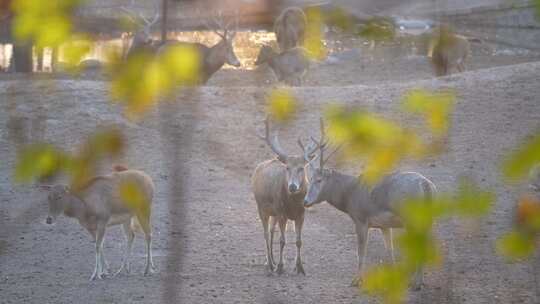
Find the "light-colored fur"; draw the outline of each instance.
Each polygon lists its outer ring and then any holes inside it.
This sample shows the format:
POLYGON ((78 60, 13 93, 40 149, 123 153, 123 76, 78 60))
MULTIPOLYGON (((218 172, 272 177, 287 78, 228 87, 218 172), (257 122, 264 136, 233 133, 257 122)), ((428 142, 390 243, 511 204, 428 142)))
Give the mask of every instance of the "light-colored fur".
POLYGON ((145 275, 149 274, 154 267, 151 250, 151 206, 155 187, 152 180, 146 173, 136 170, 125 170, 119 166, 112 174, 92 178, 81 190, 74 192, 64 185, 46 186, 41 187, 49 190, 48 200, 49 204, 49 214, 46 222, 51 225, 61 213, 69 217, 76 218, 79 222, 92 236, 96 243, 96 264, 91 279, 102 279, 107 272, 107 267, 103 253, 103 243, 106 227, 116 225, 122 225, 127 239, 126 255, 123 263, 117 274, 124 270, 129 273, 130 269, 130 256, 135 232, 142 231, 145 235, 147 255, 146 260, 145 275), (143 196, 142 200, 150 205, 145 212, 128 207, 120 197, 119 186, 129 182, 136 186, 143 196))
POLYGON ((287 220, 294 220, 296 236, 296 272, 304 274, 300 250, 302 245, 301 235, 304 218, 304 211, 303 202, 307 187, 307 182, 304 171, 306 163, 302 157, 293 156, 288 158, 283 162, 277 159, 273 159, 262 162, 256 168, 253 174, 252 181, 252 188, 255 198, 260 218, 262 222, 267 255, 266 263, 269 271, 273 271, 274 267, 273 250, 272 251, 274 228, 277 221, 281 232, 280 241, 280 251, 279 262, 277 265, 277 271, 280 275, 283 271, 283 250, 286 242, 285 235, 287 220), (293 183, 298 183, 299 189, 292 194, 289 190, 289 186, 293 183))
POLYGON ((255 63, 257 65, 267 63, 273 71, 278 81, 282 81, 291 86, 298 86, 302 84, 305 75, 309 67, 309 61, 306 50, 300 47, 296 47, 283 52, 279 54, 273 50, 270 46, 264 45, 261 49, 259 54, 255 63))
POLYGON ((274 31, 278 45, 282 51, 285 51, 295 47, 303 45, 305 33, 307 25, 307 19, 305 14, 301 8, 297 7, 290 7, 283 10, 281 14, 276 19, 274 23, 274 31))
MULTIPOLYGON (((341 211, 349 215, 355 224, 358 244, 358 271, 351 284, 357 286, 361 281, 363 267, 367 250, 367 244, 369 228, 378 228, 382 230, 386 246, 390 251, 392 261, 394 261, 392 233, 392 228, 403 228, 403 224, 397 214, 397 207, 407 198, 419 198, 429 202, 436 191, 435 185, 425 177, 415 172, 409 172, 395 173, 386 177, 379 183, 372 188, 362 183, 358 177, 344 174, 328 169, 317 169, 311 178, 304 204, 307 207, 325 201, 341 211)), ((423 278, 422 269, 418 268, 415 277, 414 286, 415 290, 421 288, 423 278)))

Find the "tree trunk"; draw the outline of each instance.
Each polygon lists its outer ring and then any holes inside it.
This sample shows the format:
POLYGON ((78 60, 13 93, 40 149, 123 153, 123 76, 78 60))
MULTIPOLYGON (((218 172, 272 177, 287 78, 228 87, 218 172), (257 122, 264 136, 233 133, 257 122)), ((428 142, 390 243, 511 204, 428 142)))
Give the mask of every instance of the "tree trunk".
POLYGON ((43 72, 43 62, 44 52, 44 48, 41 48, 35 47, 36 57, 37 58, 36 71, 41 72, 43 72))
POLYGON ((13 54, 11 63, 14 69, 11 70, 18 72, 27 73, 31 73, 33 68, 32 63, 33 63, 32 58, 32 45, 28 43, 18 43, 16 42, 13 46, 13 54))

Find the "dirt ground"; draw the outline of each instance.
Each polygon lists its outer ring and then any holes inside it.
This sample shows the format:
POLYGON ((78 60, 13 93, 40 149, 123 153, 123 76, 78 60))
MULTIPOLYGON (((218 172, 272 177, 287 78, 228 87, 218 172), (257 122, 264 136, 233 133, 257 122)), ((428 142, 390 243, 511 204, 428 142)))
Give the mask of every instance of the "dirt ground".
MULTIPOLYGON (((265 111, 265 96, 274 85, 267 70, 244 71, 227 69, 218 72, 208 85, 190 93, 179 93, 174 102, 164 103, 137 123, 123 118, 121 108, 110 102, 107 83, 100 80, 62 78, 54 82, 31 80, 18 76, 3 76, 0 85, 0 303, 168 303, 166 296, 173 294, 177 303, 371 303, 378 302, 348 286, 356 265, 356 240, 350 218, 324 203, 307 211, 303 237, 303 257, 306 277, 293 274, 294 231, 288 231, 286 275, 266 275, 264 268, 265 253, 262 229, 250 187, 250 176, 257 163, 274 156, 256 136, 256 130, 261 130, 265 111), (72 219, 62 218, 53 226, 44 224, 47 208, 45 194, 33 186, 13 184, 12 177, 17 145, 27 141, 44 140, 72 150, 98 126, 117 125, 125 132, 129 146, 122 162, 130 167, 144 170, 152 176, 157 187, 152 216, 154 233, 153 248, 159 272, 149 277, 142 277, 144 250, 142 238, 136 238, 131 274, 94 282, 88 281, 94 266, 94 246, 89 235, 72 219), (167 258, 182 256, 181 261, 167 258)), ((497 194, 496 206, 488 217, 473 223, 450 219, 439 223, 436 228, 445 262, 438 268, 426 269, 425 289, 409 294, 407 303, 540 303, 540 254, 525 262, 509 264, 495 253, 494 241, 510 227, 515 200, 523 185, 507 186, 500 180, 499 165, 502 156, 540 125, 540 64, 535 56, 501 52, 495 55, 475 51, 467 72, 437 79, 433 77, 426 58, 419 56, 383 56, 369 60, 352 50, 341 54, 336 63, 321 63, 312 68, 304 86, 291 90, 302 103, 302 110, 295 121, 281 128, 281 141, 287 151, 299 153, 295 143, 298 136, 318 135, 318 119, 325 106, 332 102, 366 107, 370 110, 413 125, 419 123, 398 110, 402 94, 411 88, 455 89, 458 97, 452 124, 449 151, 439 157, 420 163, 407 163, 401 168, 419 171, 434 181, 441 191, 452 190, 459 176, 468 175, 497 194)), ((120 266, 125 243, 119 226, 107 231, 105 252, 113 270, 120 266)), ((375 265, 386 257, 380 233, 373 230, 370 235, 367 264, 375 265)), ((358 173, 362 165, 348 164, 339 167, 348 173, 358 173)))

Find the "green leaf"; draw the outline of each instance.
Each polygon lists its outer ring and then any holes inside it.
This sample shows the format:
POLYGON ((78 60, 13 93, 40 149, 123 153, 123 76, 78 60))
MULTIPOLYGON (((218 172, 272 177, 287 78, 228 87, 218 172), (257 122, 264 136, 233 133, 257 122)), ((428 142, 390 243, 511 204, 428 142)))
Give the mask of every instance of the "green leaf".
POLYGON ((535 240, 531 235, 518 232, 514 230, 508 233, 498 240, 497 241, 497 251, 508 258, 513 260, 527 258, 534 252, 535 248, 535 240))
POLYGON ((484 216, 490 211, 496 196, 493 193, 479 189, 473 181, 463 178, 462 178, 459 183, 458 189, 455 198, 454 211, 457 215, 475 217, 484 216))
POLYGON ((452 112, 455 98, 455 94, 452 92, 440 92, 434 93, 424 90, 417 89, 409 92, 405 95, 403 102, 403 108, 409 112, 422 115, 433 133, 437 135, 442 135, 448 132, 450 116, 451 112, 452 112))
POLYGON ((384 303, 402 303, 407 291, 409 283, 409 273, 405 269, 405 268, 398 265, 382 265, 368 270, 364 276, 363 281, 361 286, 363 290, 369 294, 376 296, 379 296, 383 299, 384 303))
POLYGON ((536 164, 540 163, 540 133, 536 133, 532 139, 527 140, 518 147, 516 151, 512 152, 503 162, 503 173, 505 177, 511 181, 515 181, 526 177, 529 172, 536 164))

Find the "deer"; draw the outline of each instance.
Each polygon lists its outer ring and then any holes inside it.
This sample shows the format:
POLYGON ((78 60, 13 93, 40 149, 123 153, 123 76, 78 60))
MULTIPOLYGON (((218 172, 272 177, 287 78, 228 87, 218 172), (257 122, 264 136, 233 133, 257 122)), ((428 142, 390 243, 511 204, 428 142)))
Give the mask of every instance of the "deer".
POLYGON ((159 47, 158 53, 166 50, 167 48, 177 46, 187 46, 192 47, 198 52, 200 60, 198 78, 199 76, 199 84, 206 84, 213 74, 217 72, 225 63, 235 67, 240 67, 241 64, 236 55, 232 44, 238 29, 238 16, 236 15, 234 20, 230 21, 226 24, 223 23, 223 15, 221 11, 219 11, 216 17, 212 18, 213 26, 204 20, 203 21, 207 29, 212 31, 222 39, 216 44, 210 47, 200 43, 194 43, 175 41, 169 41, 159 47), (236 25, 235 29, 231 31, 230 28, 232 25, 233 21, 236 25), (216 26, 219 30, 215 30, 216 26))
POLYGON ((275 270, 279 276, 284 273, 283 252, 286 241, 285 233, 288 220, 294 221, 296 237, 296 244, 295 273, 305 275, 301 255, 302 240, 301 236, 304 219, 304 209, 303 202, 307 187, 306 168, 309 161, 313 158, 317 148, 313 143, 305 147, 299 137, 298 144, 302 150, 302 156, 294 156, 286 154, 280 146, 277 133, 270 135, 269 118, 265 119, 265 135, 259 137, 264 140, 277 157, 262 162, 257 165, 252 176, 252 188, 263 230, 266 247, 266 268, 271 274, 275 270), (276 267, 273 255, 273 237, 276 223, 279 223, 280 235, 280 242, 279 261, 276 267))
MULTIPOLYGON (((377 228, 382 230, 386 248, 390 251, 392 262, 394 261, 392 229, 404 227, 397 211, 400 205, 410 198, 417 198, 422 199, 428 204, 436 192, 435 184, 419 173, 413 172, 395 172, 386 176, 377 184, 371 187, 362 182, 361 177, 349 175, 324 167, 327 162, 342 146, 339 146, 324 159, 324 153, 328 146, 324 133, 324 125, 321 118, 321 140, 318 144, 319 150, 319 168, 310 162, 311 174, 308 185, 307 193, 304 200, 304 206, 308 208, 325 201, 337 209, 347 214, 353 221, 357 238, 357 245, 358 265, 357 272, 352 281, 350 286, 359 286, 361 283, 367 250, 368 233, 370 228, 377 228)), ((423 284, 423 275, 422 270, 419 266, 416 271, 413 286, 414 290, 419 290, 423 284)))
MULTIPOLYGON (((122 59, 125 60, 135 53, 140 52, 145 52, 154 53, 157 51, 159 44, 152 39, 152 27, 156 24, 160 17, 159 9, 153 0, 154 17, 150 20, 145 17, 142 13, 138 12, 135 14, 132 9, 128 9, 127 7, 121 6, 120 9, 124 11, 131 22, 140 28, 133 34, 133 37, 129 46, 126 51, 127 44, 126 42, 129 38, 128 35, 122 34, 123 50, 122 59)), ((135 7, 133 0, 131 0, 131 7, 135 7)))
POLYGON ((298 47, 286 50, 279 54, 268 45, 263 45, 255 62, 255 65, 260 65, 266 63, 269 65, 278 81, 282 81, 291 86, 299 86, 302 82, 310 63, 307 56, 307 52, 304 48, 298 47))
POLYGON ((432 38, 430 45, 429 55, 431 55, 431 59, 435 72, 436 76, 442 76, 449 75, 454 67, 459 72, 463 72, 465 69, 465 62, 470 52, 470 45, 469 41, 466 37, 452 33, 449 28, 445 26, 441 26, 436 32, 437 37, 432 38))
POLYGON ((103 251, 103 244, 106 228, 112 226, 121 225, 126 236, 127 244, 124 260, 121 267, 114 275, 118 275, 123 272, 130 273, 130 260, 133 242, 136 232, 141 232, 145 235, 146 247, 146 264, 144 274, 146 276, 154 272, 155 268, 153 261, 151 247, 152 236, 150 219, 151 215, 151 205, 155 187, 151 177, 142 171, 130 169, 120 166, 116 166, 111 174, 93 177, 83 186, 75 190, 66 185, 59 184, 55 185, 40 185, 41 189, 48 191, 48 205, 49 209, 46 224, 52 225, 62 213, 68 217, 77 219, 80 225, 87 230, 95 242, 96 258, 94 271, 89 280, 103 279, 109 274, 108 267, 103 251), (139 198, 148 205, 148 212, 140 212, 131 207, 122 200, 119 195, 121 185, 125 183, 133 183, 139 190, 143 197, 139 198))
POLYGON ((302 46, 304 41, 305 32, 307 25, 307 19, 305 14, 301 8, 297 7, 291 7, 284 9, 274 22, 274 30, 279 48, 283 51, 288 50, 297 46, 302 46))

